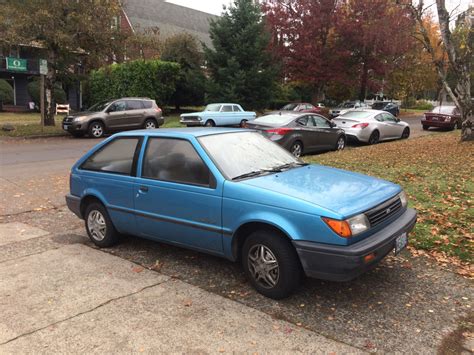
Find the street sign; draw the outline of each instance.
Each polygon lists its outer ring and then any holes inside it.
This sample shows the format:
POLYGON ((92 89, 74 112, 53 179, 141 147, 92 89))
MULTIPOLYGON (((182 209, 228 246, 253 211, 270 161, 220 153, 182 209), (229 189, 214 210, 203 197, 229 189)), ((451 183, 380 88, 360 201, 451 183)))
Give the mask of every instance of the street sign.
POLYGON ((27 70, 27 60, 25 59, 7 57, 6 60, 6 68, 9 70, 21 72, 26 72, 27 70))
POLYGON ((43 59, 39 59, 39 69, 40 75, 47 75, 48 69, 48 65, 47 60, 43 59))

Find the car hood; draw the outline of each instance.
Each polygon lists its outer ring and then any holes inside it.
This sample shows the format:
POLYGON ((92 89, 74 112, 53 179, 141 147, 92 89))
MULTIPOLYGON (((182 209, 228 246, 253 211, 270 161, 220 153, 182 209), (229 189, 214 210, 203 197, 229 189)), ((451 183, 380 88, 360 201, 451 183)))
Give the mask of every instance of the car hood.
POLYGON ((99 112, 85 111, 81 111, 83 112, 79 112, 72 114, 67 115, 70 117, 90 116, 100 113, 100 110, 99 112))
POLYGON ((211 111, 198 111, 200 112, 195 112, 183 114, 180 115, 180 117, 184 117, 195 116, 201 114, 203 114, 205 112, 210 113, 208 112, 213 112, 211 111))
POLYGON ((317 165, 309 165, 280 173, 268 175, 241 181, 242 183, 299 199, 332 211, 344 218, 363 212, 385 201, 400 192, 401 188, 397 185, 387 181, 365 175, 334 168, 317 165))

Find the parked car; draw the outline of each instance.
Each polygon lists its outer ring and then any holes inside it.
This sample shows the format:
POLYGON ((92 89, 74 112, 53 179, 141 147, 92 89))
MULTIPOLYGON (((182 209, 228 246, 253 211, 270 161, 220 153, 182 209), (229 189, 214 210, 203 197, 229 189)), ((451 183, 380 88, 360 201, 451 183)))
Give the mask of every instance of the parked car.
POLYGON ((337 107, 333 109, 329 110, 329 117, 332 118, 336 117, 345 113, 350 110, 357 109, 363 109, 368 108, 368 105, 363 102, 357 101, 348 101, 343 103, 337 107))
POLYGON ((118 242, 121 234, 129 234, 196 250, 240 262, 251 284, 263 295, 276 299, 284 298, 292 293, 300 282, 303 273, 311 277, 339 281, 350 280, 372 268, 390 252, 399 253, 407 244, 407 236, 416 223, 416 211, 407 207, 407 197, 398 185, 372 177, 328 167, 303 163, 288 152, 256 131, 218 128, 143 130, 116 134, 93 148, 72 167, 70 181, 70 193, 66 197, 68 208, 85 221, 86 230, 93 243, 100 247, 110 247, 118 242))
POLYGON ((380 110, 390 112, 393 116, 397 117, 399 114, 399 106, 395 103, 387 101, 377 101, 379 102, 374 102, 371 107, 376 110, 380 110))
POLYGON ((63 120, 62 125, 63 129, 75 137, 80 137, 86 134, 94 138, 102 138, 104 134, 118 131, 142 128, 149 129, 157 128, 164 123, 161 110, 153 99, 145 98, 137 98, 131 97, 101 102, 94 105, 86 111, 67 115, 63 120))
POLYGON ((341 150, 345 148, 346 139, 344 131, 324 117, 316 114, 300 113, 294 113, 290 111, 271 114, 259 117, 247 125, 250 128, 259 130, 271 140, 279 144, 292 153, 296 158, 303 154, 325 150, 341 150))
POLYGON ((180 123, 189 127, 194 126, 206 126, 210 127, 217 126, 226 126, 239 125, 243 128, 247 122, 253 120, 257 117, 255 112, 244 111, 240 105, 231 103, 217 103, 207 105, 203 111, 184 114, 181 114, 180 123))
POLYGON ((405 139, 409 137, 410 133, 410 129, 409 124, 395 117, 388 112, 376 110, 367 109, 365 110, 357 110, 349 111, 332 120, 339 127, 343 129, 348 138, 351 138, 361 142, 372 144, 378 143, 379 141, 397 139, 405 139))
POLYGON ((289 103, 281 108, 280 111, 287 111, 298 112, 313 113, 322 114, 323 112, 324 105, 320 106, 321 104, 316 105, 316 106, 309 103, 289 103))
POLYGON ((461 129, 461 117, 459 109, 455 106, 437 106, 430 112, 425 113, 421 120, 423 130, 427 130, 431 127, 435 127, 444 128, 452 130, 456 128, 461 129))

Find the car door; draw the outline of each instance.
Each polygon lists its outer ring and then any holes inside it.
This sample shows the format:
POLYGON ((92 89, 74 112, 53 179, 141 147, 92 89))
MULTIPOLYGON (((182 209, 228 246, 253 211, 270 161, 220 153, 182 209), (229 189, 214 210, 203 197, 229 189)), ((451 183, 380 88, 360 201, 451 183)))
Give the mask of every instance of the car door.
POLYGON ((220 124, 217 125, 234 125, 240 123, 240 121, 237 122, 235 119, 235 114, 233 110, 232 105, 222 105, 220 114, 219 116, 219 120, 220 124))
POLYGON ((128 118, 127 109, 127 105, 125 100, 118 100, 111 104, 107 110, 106 116, 105 118, 106 124, 108 128, 116 130, 121 128, 126 127, 128 118))
POLYGON ((382 114, 383 116, 385 130, 384 135, 388 138, 400 138, 405 127, 404 125, 400 124, 400 120, 396 118, 390 113, 387 112, 382 114))
POLYGON ((317 140, 319 149, 330 149, 336 146, 336 142, 338 137, 338 127, 332 127, 329 121, 325 118, 321 116, 317 115, 313 115, 312 117, 314 121, 315 125, 315 129, 317 132, 317 140))
POLYGON ((142 126, 144 121, 145 115, 145 109, 142 101, 138 100, 126 100, 127 108, 127 119, 126 123, 129 128, 137 128, 142 126))
POLYGON ((135 189, 135 209, 137 217, 137 225, 141 236, 219 254, 222 253, 221 211, 222 205, 222 183, 218 184, 212 173, 202 157, 204 153, 201 147, 199 152, 189 140, 183 139, 159 137, 149 137, 144 147, 135 189))

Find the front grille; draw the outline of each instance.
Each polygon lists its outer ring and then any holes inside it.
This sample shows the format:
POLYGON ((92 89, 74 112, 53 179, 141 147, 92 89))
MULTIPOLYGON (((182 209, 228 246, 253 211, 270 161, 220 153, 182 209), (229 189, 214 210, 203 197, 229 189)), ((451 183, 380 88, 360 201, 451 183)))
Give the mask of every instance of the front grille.
POLYGON ((370 210, 365 213, 370 223, 371 227, 373 227, 381 223, 390 218, 398 212, 402 207, 401 201, 398 196, 391 199, 370 210))
POLYGON ((73 117, 65 117, 63 121, 63 123, 69 123, 73 121, 73 117))
POLYGON ((183 120, 188 121, 198 121, 198 116, 187 116, 183 118, 183 120))

